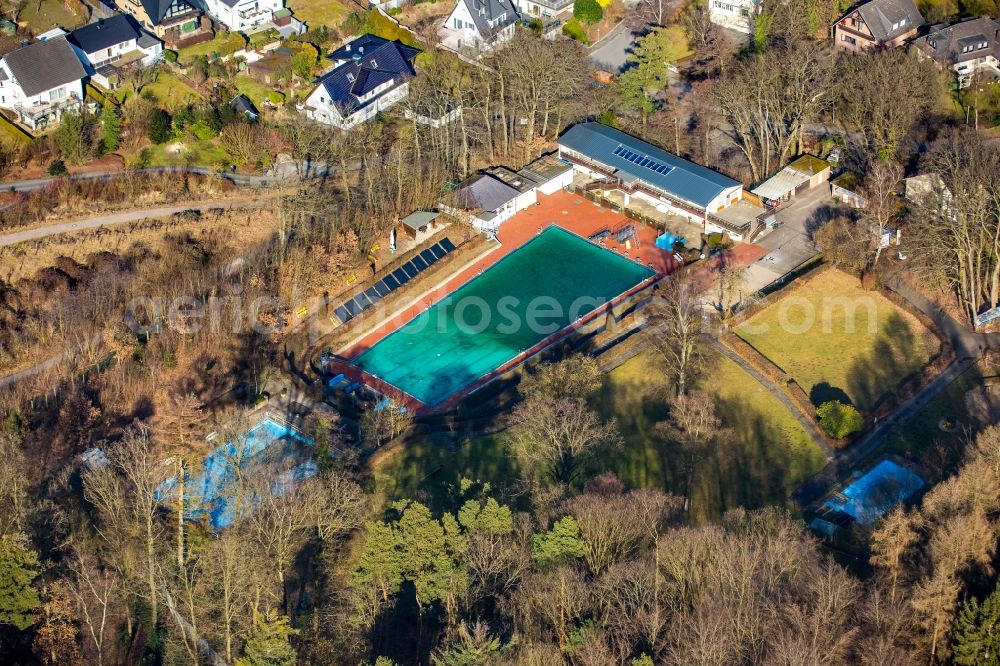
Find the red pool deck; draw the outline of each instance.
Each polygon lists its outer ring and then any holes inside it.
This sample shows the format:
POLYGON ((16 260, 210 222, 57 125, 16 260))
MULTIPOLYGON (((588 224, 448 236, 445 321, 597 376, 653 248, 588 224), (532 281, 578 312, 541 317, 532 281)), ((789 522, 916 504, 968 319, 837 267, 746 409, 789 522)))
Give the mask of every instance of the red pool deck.
MULTIPOLYGON (((639 262, 655 271, 658 279, 684 266, 672 254, 654 246, 657 232, 652 228, 589 201, 580 196, 561 191, 549 196, 538 194, 538 204, 519 213, 501 225, 498 234, 499 243, 491 250, 475 259, 449 278, 417 295, 407 305, 378 325, 346 345, 337 352, 342 359, 352 359, 391 333, 405 325, 426 309, 463 285, 536 236, 539 231, 554 224, 586 238, 605 230, 613 232, 623 225, 631 223, 637 236, 627 248, 610 237, 598 244, 639 262)), ((423 412, 428 407, 412 396, 344 361, 338 361, 328 368, 333 374, 342 373, 353 381, 361 381, 414 412, 423 412)), ((568 333, 564 328, 457 393, 433 409, 437 411, 450 408, 495 377, 506 372, 568 333)), ((736 245, 728 259, 730 264, 747 265, 767 253, 765 249, 752 244, 736 245)), ((694 267, 699 288, 705 289, 717 279, 717 259, 694 267)), ((586 316, 585 321, 600 314, 602 308, 586 316)), ((644 285, 639 285, 613 301, 617 301, 644 285)))
POLYGON ((499 243, 490 251, 479 257, 446 280, 418 295, 406 306, 337 352, 339 356, 350 359, 358 355, 391 333, 405 325, 423 311, 495 264, 506 255, 521 247, 543 229, 554 224, 586 238, 606 229, 612 232, 623 224, 632 224, 639 242, 633 239, 628 249, 611 238, 606 239, 602 246, 638 261, 661 275, 670 273, 683 265, 669 253, 655 246, 656 230, 573 194, 561 191, 552 195, 538 195, 538 204, 526 209, 500 225, 498 236, 499 243))

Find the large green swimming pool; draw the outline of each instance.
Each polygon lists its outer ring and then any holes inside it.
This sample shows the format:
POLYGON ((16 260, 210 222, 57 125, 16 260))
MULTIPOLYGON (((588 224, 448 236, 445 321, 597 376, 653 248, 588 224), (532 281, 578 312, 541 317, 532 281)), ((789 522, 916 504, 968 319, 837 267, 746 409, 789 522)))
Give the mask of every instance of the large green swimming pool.
POLYGON ((428 405, 437 404, 569 324, 653 275, 653 271, 553 225, 549 227, 529 242, 352 360, 359 368, 395 386, 428 405))

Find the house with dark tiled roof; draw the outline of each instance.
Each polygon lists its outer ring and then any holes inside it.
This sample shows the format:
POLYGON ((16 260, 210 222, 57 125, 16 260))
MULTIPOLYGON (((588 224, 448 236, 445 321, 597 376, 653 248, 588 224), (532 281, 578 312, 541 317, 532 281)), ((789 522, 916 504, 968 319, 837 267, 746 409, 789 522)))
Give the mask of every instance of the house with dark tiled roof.
POLYGON ((301 109, 313 120, 347 130, 390 108, 409 94, 409 81, 417 75, 413 63, 420 50, 398 42, 394 42, 369 34, 358 38, 339 48, 328 56, 334 68, 316 80, 317 87, 309 96, 301 109))
POLYGON ((446 49, 472 56, 478 56, 510 40, 514 34, 514 27, 520 16, 512 0, 458 0, 456 6, 448 16, 438 31, 441 45, 446 49))
POLYGON ((1000 22, 986 16, 962 20, 953 24, 940 24, 932 26, 926 35, 914 40, 913 44, 919 56, 931 59, 943 68, 952 70, 956 75, 959 87, 968 87, 974 76, 978 73, 992 80, 1000 79, 1000 22))
POLYGON ((124 66, 132 64, 147 66, 157 61, 162 55, 162 42, 140 26, 133 16, 122 14, 116 14, 109 18, 96 21, 75 30, 68 35, 69 42, 75 47, 82 60, 94 71, 108 65, 120 65, 124 66))
POLYGON ((40 130, 59 122, 63 113, 79 110, 84 97, 83 80, 88 75, 77 53, 64 34, 26 45, 7 54, 0 61, 0 107, 14 111, 21 123, 33 130, 40 130))
POLYGON ((202 0, 122 0, 117 4, 121 10, 133 15, 138 22, 170 45, 178 47, 210 39, 213 34, 208 17, 204 16, 205 5, 202 0))
POLYGON ((917 33, 924 20, 913 0, 867 0, 850 8, 834 25, 835 49, 860 52, 878 48, 894 48, 903 44, 917 33))

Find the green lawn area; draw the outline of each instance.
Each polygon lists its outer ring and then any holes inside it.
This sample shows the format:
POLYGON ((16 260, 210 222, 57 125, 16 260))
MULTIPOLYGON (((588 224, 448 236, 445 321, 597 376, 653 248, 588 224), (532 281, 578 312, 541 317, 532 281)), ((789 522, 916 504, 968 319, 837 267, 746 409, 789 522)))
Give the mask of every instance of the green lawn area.
MULTIPOLYGON (((755 507, 767 504, 784 504, 793 490, 821 467, 824 461, 823 453, 809 438, 802 426, 781 402, 731 360, 723 358, 702 381, 700 388, 716 396, 718 413, 732 433, 728 444, 700 462, 695 472, 691 512, 698 521, 716 518, 727 509, 739 506, 755 507)), ((603 461, 603 469, 612 469, 629 486, 659 487, 683 493, 683 466, 675 449, 659 443, 653 435, 654 424, 666 416, 665 397, 660 389, 660 381, 648 356, 640 354, 610 373, 606 378, 597 404, 603 416, 616 418, 624 440, 622 450, 609 453, 603 461)))
POLYGON ((386 503, 397 499, 417 498, 438 510, 448 509, 449 489, 457 486, 462 477, 491 483, 502 488, 507 487, 517 476, 516 462, 511 458, 499 436, 487 436, 470 440, 453 451, 427 437, 416 438, 392 450, 375 465, 374 482, 376 495, 386 503))
POLYGON ((216 145, 210 140, 184 143, 182 151, 178 153, 171 151, 177 142, 172 141, 162 144, 149 146, 149 158, 147 166, 201 166, 217 168, 230 163, 230 158, 224 150, 216 145))
POLYGON ((141 93, 152 92, 158 102, 169 110, 174 110, 186 105, 194 103, 203 99, 202 95, 172 74, 162 71, 158 73, 155 81, 146 85, 141 89, 141 93))
POLYGON ((359 9, 345 0, 288 0, 286 7, 292 11, 296 18, 306 23, 308 29, 315 29, 322 25, 326 25, 330 27, 338 27, 350 12, 359 9))
POLYGON ((199 56, 209 56, 217 53, 221 56, 225 56, 242 49, 247 45, 244 37, 238 33, 232 32, 219 32, 213 39, 181 49, 178 53, 178 58, 181 63, 186 63, 199 56))
POLYGON ((816 404, 846 395, 853 404, 863 410, 870 409, 884 395, 893 390, 904 377, 921 369, 938 346, 938 341, 920 322, 876 292, 861 289, 857 279, 841 272, 830 270, 810 281, 738 327, 735 332, 796 379, 816 404))
POLYGON ((965 398, 967 393, 982 382, 982 377, 977 368, 973 368, 959 377, 891 437, 879 451, 873 462, 887 454, 896 455, 906 460, 913 460, 918 463, 921 472, 931 484, 940 481, 957 461, 968 436, 974 436, 983 425, 967 413, 965 398), (943 419, 955 422, 956 428, 954 432, 946 432, 939 427, 943 419))
MULTIPOLYGON (((725 358, 701 386, 715 395, 725 423, 735 431, 728 447, 703 460, 696 472, 691 512, 697 520, 716 517, 730 507, 784 504, 794 488, 823 465, 823 454, 781 402, 777 400, 733 362, 725 358)), ((640 354, 608 375, 594 403, 604 417, 616 417, 625 446, 600 458, 588 472, 594 475, 612 469, 630 487, 658 487, 682 493, 682 466, 670 447, 664 447, 651 436, 654 424, 665 417, 665 402, 658 395, 659 378, 648 370, 651 366, 649 358, 640 354)), ((517 475, 517 464, 508 454, 500 434, 474 439, 452 452, 426 438, 417 438, 390 452, 373 466, 375 491, 384 501, 416 497, 440 509, 447 505, 448 488, 455 486, 462 477, 491 482, 495 488, 510 488, 517 475)))
POLYGON ((57 26, 69 30, 77 27, 84 22, 85 17, 75 14, 60 0, 29 0, 18 13, 17 20, 23 22, 27 22, 33 31, 37 33, 45 32, 57 26))
POLYGON ((247 76, 236 76, 235 83, 238 92, 249 97, 256 107, 260 110, 263 101, 267 99, 269 94, 274 89, 247 76))

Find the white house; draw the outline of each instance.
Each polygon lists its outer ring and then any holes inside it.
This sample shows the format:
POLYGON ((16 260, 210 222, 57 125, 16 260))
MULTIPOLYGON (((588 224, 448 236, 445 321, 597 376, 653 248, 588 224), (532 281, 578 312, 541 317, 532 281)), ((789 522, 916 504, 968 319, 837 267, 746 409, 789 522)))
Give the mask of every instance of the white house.
POLYGON ((388 109, 408 95, 410 80, 417 74, 412 63, 421 50, 396 42, 392 42, 370 34, 352 41, 327 56, 334 64, 334 68, 319 78, 315 89, 300 108, 310 119, 346 130, 370 119, 380 112, 388 109))
POLYGON ((438 33, 442 46, 448 50, 475 55, 480 55, 513 38, 515 22, 519 19, 519 14, 511 0, 458 0, 457 4, 439 29, 438 33))
POLYGON ((975 18, 965 19, 950 25, 941 24, 932 26, 927 33, 913 42, 917 52, 921 57, 931 59, 944 69, 949 69, 955 74, 960 88, 968 87, 977 73, 983 73, 989 81, 1000 78, 1000 23, 987 15, 975 18))
POLYGON ((143 29, 131 15, 117 14, 107 19, 102 19, 77 29, 68 35, 69 41, 76 49, 79 56, 93 71, 107 65, 118 65, 123 67, 134 63, 138 66, 147 66, 153 64, 162 57, 163 45, 159 39, 143 29))
POLYGON ((554 17, 563 14, 568 14, 572 12, 573 0, 515 0, 518 11, 525 19, 536 18, 554 17))
POLYGON ((753 20, 760 10, 761 0, 709 0, 709 17, 711 22, 721 27, 747 34, 753 33, 753 20))
POLYGON ((272 21, 273 14, 283 8, 283 0, 205 0, 205 5, 208 13, 217 21, 233 31, 250 31, 272 21))
POLYGON ((29 44, 9 53, 0 60, 0 107, 12 110, 17 114, 19 122, 33 130, 39 130, 58 122, 64 112, 80 110, 84 98, 83 81, 87 73, 78 55, 64 35, 29 44))

